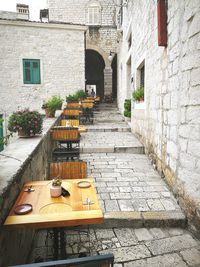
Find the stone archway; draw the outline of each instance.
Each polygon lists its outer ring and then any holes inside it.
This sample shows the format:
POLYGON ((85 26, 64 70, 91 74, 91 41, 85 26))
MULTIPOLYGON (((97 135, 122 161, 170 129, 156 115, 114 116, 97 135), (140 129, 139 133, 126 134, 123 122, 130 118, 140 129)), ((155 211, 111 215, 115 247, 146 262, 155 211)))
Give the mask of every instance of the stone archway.
POLYGON ((93 45, 87 44, 86 46, 86 50, 93 50, 100 54, 102 57, 104 61, 105 65, 105 67, 111 67, 111 64, 108 58, 109 55, 102 49, 99 47, 95 45, 93 45))
MULTIPOLYGON (((103 90, 102 90, 100 95, 102 100, 105 96, 111 96, 113 91, 113 71, 111 65, 111 63, 108 58, 110 56, 104 50, 97 46, 88 44, 86 46, 86 67, 87 65, 87 51, 93 51, 97 53, 101 56, 104 62, 104 75, 103 79, 104 81, 104 85, 103 90)), ((87 74, 86 75, 86 81, 87 79, 87 74)), ((87 85, 87 80, 86 83, 87 85)), ((87 69, 87 67, 85 68, 87 69)), ((87 70, 85 71, 87 72, 87 70)))

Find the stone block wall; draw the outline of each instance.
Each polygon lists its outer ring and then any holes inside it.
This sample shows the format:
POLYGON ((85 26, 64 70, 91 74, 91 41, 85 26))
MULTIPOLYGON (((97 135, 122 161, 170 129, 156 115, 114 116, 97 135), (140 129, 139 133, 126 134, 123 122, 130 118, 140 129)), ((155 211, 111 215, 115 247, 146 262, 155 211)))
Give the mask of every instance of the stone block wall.
POLYGON ((44 121, 43 132, 42 136, 31 138, 19 138, 7 146, 7 148, 2 152, 5 156, 0 155, 0 167, 1 171, 0 176, 0 245, 0 267, 10 266, 11 265, 24 264, 30 253, 34 234, 34 229, 10 228, 6 228, 3 224, 24 183, 29 181, 40 180, 44 180, 48 178, 47 170, 53 144, 50 141, 50 137, 49 128, 55 123, 56 119, 48 119, 44 121))
POLYGON ((100 54, 104 60, 106 68, 110 68, 111 74, 108 79, 105 75, 104 79, 104 93, 108 94, 112 93, 112 72, 110 64, 108 57, 111 51, 117 53, 117 42, 116 19, 116 6, 112 0, 104 1, 106 0, 91 1, 79 0, 61 1, 53 0, 49 0, 49 17, 50 21, 60 21, 65 22, 82 24, 86 24, 89 28, 86 35, 86 49, 90 49, 94 50, 100 54), (101 7, 101 24, 97 26, 92 25, 88 25, 88 20, 87 10, 89 3, 99 3, 101 7))
POLYGON ((159 169, 164 172, 165 177, 178 199, 180 203, 187 213, 189 219, 198 227, 200 220, 199 204, 200 206, 200 182, 199 177, 200 145, 200 123, 199 119, 200 109, 200 48, 199 44, 200 28, 200 7, 198 1, 176 1, 168 0, 168 47, 158 47, 157 40, 157 5, 155 1, 129 1, 127 8, 127 23, 124 24, 123 35, 120 45, 120 53, 119 68, 122 64, 122 71, 119 70, 119 85, 121 84, 118 95, 124 95, 126 91, 126 61, 129 55, 131 55, 131 74, 134 80, 132 90, 137 87, 137 71, 142 61, 145 65, 145 96, 144 109, 139 109, 133 102, 132 117, 132 131, 137 134, 145 146, 147 153, 151 153, 159 169), (132 45, 129 51, 127 48, 128 30, 132 32, 132 45), (127 28, 130 22, 130 29, 127 28))
POLYGON ((66 1, 58 0, 50 0, 48 1, 49 11, 49 17, 50 21, 54 21, 69 22, 76 24, 87 24, 87 6, 92 2, 98 2, 101 6, 102 14, 101 19, 102 17, 101 24, 103 26, 111 26, 115 25, 115 6, 112 0, 106 0, 108 1, 102 0, 95 1, 75 0, 70 0, 66 1))
POLYGON ((8 115, 19 108, 27 108, 41 110, 41 106, 44 100, 53 95, 59 95, 63 97, 77 90, 85 89, 85 48, 84 33, 87 28, 83 26, 79 26, 63 24, 38 23, 17 21, 0 20, 0 60, 1 64, 0 73, 0 112, 8 115), (41 71, 41 84, 23 84, 23 67, 22 62, 24 58, 27 59, 40 59, 41 71))

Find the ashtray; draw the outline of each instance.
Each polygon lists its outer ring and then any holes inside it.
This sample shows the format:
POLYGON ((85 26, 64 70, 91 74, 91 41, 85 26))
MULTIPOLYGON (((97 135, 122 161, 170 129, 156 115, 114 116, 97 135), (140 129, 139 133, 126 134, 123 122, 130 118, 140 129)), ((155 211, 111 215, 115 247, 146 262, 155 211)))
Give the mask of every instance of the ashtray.
POLYGON ((22 204, 17 206, 16 206, 14 210, 15 214, 20 215, 26 214, 32 211, 32 205, 30 204, 22 204))
POLYGON ((77 183, 78 187, 81 188, 87 188, 91 186, 90 182, 86 181, 81 181, 77 183))

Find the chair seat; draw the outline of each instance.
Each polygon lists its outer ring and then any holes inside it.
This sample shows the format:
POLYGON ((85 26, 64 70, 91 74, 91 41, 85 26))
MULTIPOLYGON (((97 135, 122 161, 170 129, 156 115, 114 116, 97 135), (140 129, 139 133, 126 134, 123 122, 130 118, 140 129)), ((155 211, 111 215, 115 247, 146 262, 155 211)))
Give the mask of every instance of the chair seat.
POLYGON ((68 154, 66 155, 73 154, 79 154, 80 153, 80 149, 78 148, 66 149, 68 148, 57 148, 53 150, 53 153, 54 155, 59 154, 63 154, 61 155, 68 154))

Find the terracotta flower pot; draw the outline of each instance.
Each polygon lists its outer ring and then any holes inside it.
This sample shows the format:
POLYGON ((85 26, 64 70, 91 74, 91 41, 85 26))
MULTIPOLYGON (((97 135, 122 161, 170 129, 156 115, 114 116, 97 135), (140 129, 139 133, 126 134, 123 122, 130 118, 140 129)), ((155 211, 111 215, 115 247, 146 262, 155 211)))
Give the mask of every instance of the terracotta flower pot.
POLYGON ((46 117, 51 118, 51 117, 55 117, 55 111, 52 112, 51 110, 51 112, 47 109, 45 109, 45 111, 46 117))
POLYGON ((22 138, 29 137, 30 138, 36 136, 33 134, 30 135, 26 133, 25 132, 22 128, 22 130, 18 130, 18 136, 22 138))

